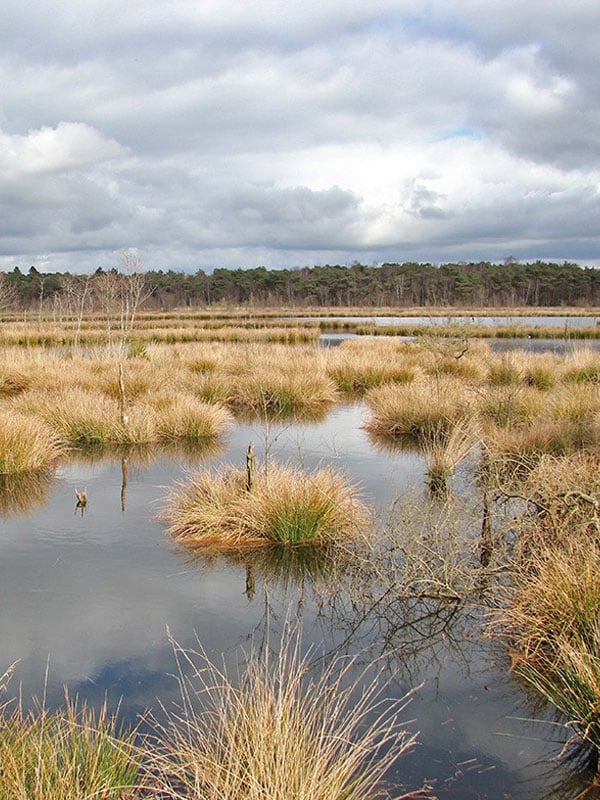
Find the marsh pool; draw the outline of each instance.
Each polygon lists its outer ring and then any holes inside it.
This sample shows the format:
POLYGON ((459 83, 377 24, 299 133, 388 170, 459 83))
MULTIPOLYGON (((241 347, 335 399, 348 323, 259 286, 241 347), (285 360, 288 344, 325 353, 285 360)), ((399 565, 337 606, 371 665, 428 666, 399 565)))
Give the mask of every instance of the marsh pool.
POLYGON ((44 697, 48 706, 61 704, 65 690, 98 705, 106 697, 125 720, 134 722, 146 711, 178 700, 170 635, 183 647, 202 647, 211 659, 235 664, 250 641, 266 640, 274 647, 290 619, 300 622, 304 644, 324 658, 352 652, 364 663, 380 658, 389 682, 385 692, 396 698, 419 686, 405 712, 408 729, 419 732, 417 748, 398 763, 390 779, 408 791, 431 783, 439 800, 573 798, 589 784, 591 777, 557 759, 568 735, 563 725, 510 675, 508 660, 498 644, 481 635, 486 609, 398 597, 358 604, 310 563, 266 554, 222 555, 189 551, 170 540, 157 516, 167 491, 191 469, 242 462, 248 442, 253 440, 259 457, 299 463, 309 468, 325 463, 334 465, 362 487, 363 496, 382 518, 408 495, 426 503, 424 460, 417 454, 384 449, 371 441, 362 426, 366 409, 358 404, 336 408, 324 420, 310 424, 239 422, 217 450, 203 451, 85 452, 62 463, 53 474, 3 486, 0 501, 0 625, 3 658, 0 671, 17 661, 8 694, 44 697), (87 508, 76 508, 75 490, 87 489, 87 508))

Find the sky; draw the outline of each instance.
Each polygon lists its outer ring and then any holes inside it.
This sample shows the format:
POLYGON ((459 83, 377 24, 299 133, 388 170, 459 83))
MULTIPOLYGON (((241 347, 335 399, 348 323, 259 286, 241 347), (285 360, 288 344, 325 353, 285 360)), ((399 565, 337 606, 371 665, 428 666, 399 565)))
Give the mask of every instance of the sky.
POLYGON ((598 66, 599 0, 351 0, 6 0, 0 11, 0 269, 35 266, 42 271, 92 272, 99 266, 118 266, 120 252, 131 251, 147 269, 209 270, 214 267, 286 267, 359 262, 547 259, 600 265, 600 70, 598 66))

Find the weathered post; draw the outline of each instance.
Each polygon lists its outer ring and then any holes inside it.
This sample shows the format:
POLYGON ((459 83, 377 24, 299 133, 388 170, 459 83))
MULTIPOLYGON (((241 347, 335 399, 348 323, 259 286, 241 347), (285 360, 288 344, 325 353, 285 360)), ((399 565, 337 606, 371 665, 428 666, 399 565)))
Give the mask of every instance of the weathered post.
POLYGON ((250 442, 247 449, 246 458, 246 491, 251 492, 254 484, 256 466, 254 446, 252 442, 250 442))

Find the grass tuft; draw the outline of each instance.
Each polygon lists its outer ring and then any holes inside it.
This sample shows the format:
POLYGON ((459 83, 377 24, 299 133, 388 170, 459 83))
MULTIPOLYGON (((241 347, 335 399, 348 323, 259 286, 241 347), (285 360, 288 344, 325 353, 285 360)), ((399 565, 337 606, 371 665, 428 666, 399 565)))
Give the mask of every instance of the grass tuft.
POLYGON ((47 468, 65 452, 57 437, 46 424, 39 420, 32 419, 17 413, 0 412, 0 475, 15 475, 47 468))
POLYGON ((235 546, 273 542, 293 545, 310 543, 321 544, 343 542, 359 535, 368 524, 369 516, 367 509, 359 499, 355 487, 347 485, 343 478, 329 467, 310 473, 289 466, 271 465, 267 477, 262 473, 257 475, 251 492, 245 490, 246 472, 233 466, 219 473, 208 470, 194 473, 186 483, 176 488, 169 496, 162 516, 168 524, 170 533, 183 540, 214 545, 235 546))
POLYGON ((35 713, 25 714, 19 708, 0 717, 0 800, 13 800, 29 798, 40 800, 119 800, 135 785, 139 767, 138 756, 133 740, 134 735, 119 733, 114 718, 109 716, 105 706, 96 713, 84 706, 80 708, 68 700, 65 710, 51 713, 43 709, 35 713))
POLYGON ((401 727, 400 717, 408 698, 384 704, 378 675, 364 672, 353 679, 357 665, 354 659, 336 660, 316 675, 307 656, 301 657, 299 635, 286 641, 277 657, 251 652, 243 672, 233 680, 225 668, 219 669, 202 653, 178 652, 180 681, 183 706, 159 732, 159 739, 167 743, 157 762, 161 788, 172 800, 288 800, 371 800, 389 796, 382 788, 382 778, 391 765, 412 747, 415 739, 401 727))

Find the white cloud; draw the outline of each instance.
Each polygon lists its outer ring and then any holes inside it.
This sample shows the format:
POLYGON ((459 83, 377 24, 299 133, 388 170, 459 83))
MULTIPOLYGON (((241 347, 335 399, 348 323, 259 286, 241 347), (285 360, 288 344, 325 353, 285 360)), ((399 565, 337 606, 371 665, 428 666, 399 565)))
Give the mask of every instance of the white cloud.
POLYGON ((546 257, 560 249, 564 257, 597 258, 600 240, 580 225, 597 211, 600 159, 600 85, 593 32, 600 21, 598 4, 579 1, 565 7, 557 2, 498 3, 493 0, 405 0, 327 0, 296 5, 276 0, 240 2, 133 2, 122 7, 110 0, 8 2, 2 32, 0 120, 0 264, 35 263, 42 252, 56 268, 92 269, 122 247, 138 246, 148 266, 258 263, 276 265, 340 259, 499 257, 505 254, 546 257))

